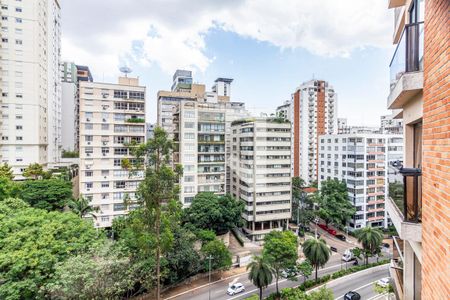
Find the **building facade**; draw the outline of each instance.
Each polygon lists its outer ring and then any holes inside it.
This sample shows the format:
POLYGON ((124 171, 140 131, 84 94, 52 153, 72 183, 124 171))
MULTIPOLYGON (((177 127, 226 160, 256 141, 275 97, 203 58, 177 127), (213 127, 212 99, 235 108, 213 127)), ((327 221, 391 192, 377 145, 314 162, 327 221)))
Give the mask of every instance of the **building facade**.
POLYGON ((80 149, 79 188, 80 194, 87 199, 91 205, 100 209, 94 222, 96 227, 110 227, 114 218, 125 214, 137 205, 133 203, 135 199, 135 192, 140 182, 143 178, 143 171, 130 173, 122 167, 123 159, 134 160, 126 144, 131 142, 144 143, 146 134, 145 125, 145 87, 139 85, 138 78, 119 77, 119 84, 102 83, 83 81, 79 83, 80 103, 80 149))
POLYGON ((403 123, 402 119, 395 119, 393 115, 385 115, 380 117, 380 128, 382 133, 384 133, 403 134, 403 123))
POLYGON ((385 209, 385 201, 388 196, 389 184, 389 174, 388 169, 390 164, 389 158, 402 153, 403 139, 401 135, 378 134, 374 133, 364 134, 344 134, 324 135, 320 137, 319 148, 320 161, 319 168, 319 187, 322 180, 333 179, 337 179, 341 181, 345 181, 347 185, 349 199, 356 208, 356 213, 348 225, 349 230, 353 231, 368 226, 386 228, 388 224, 385 209))
POLYGON ((236 121, 232 123, 231 160, 231 194, 245 203, 245 209, 243 214, 244 224, 243 230, 249 238, 255 241, 261 241, 267 233, 273 230, 282 230, 286 228, 291 217, 291 128, 290 122, 279 122, 279 119, 261 118, 251 118, 236 121))
POLYGON ((2 112, 0 134, 1 138, 0 151, 0 160, 12 166, 17 179, 21 179, 21 173, 30 163, 38 163, 47 167, 48 163, 59 161, 61 150, 61 89, 59 69, 61 40, 60 18, 60 3, 56 0, 38 0, 34 1, 14 1, 2 2, 1 13, 2 40, 1 45, 1 108, 2 112))
POLYGON ((290 108, 286 107, 287 103, 277 109, 277 115, 291 113, 284 117, 291 122, 292 128, 291 132, 292 136, 292 166, 293 176, 300 176, 305 180, 306 184, 310 184, 318 179, 318 140, 320 135, 337 133, 337 95, 332 87, 328 82, 321 80, 311 80, 300 85, 295 91, 289 104, 290 108))

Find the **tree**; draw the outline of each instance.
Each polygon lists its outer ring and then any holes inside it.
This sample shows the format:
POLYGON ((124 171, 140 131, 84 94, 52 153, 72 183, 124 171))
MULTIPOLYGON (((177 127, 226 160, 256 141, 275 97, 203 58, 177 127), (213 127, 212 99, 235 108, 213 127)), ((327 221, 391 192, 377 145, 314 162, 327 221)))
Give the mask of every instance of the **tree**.
POLYGON ((43 177, 45 174, 45 173, 42 166, 38 163, 35 163, 31 164, 24 170, 23 175, 25 177, 35 179, 35 180, 39 178, 39 177, 43 177))
POLYGON ((311 300, 334 300, 334 295, 332 290, 327 288, 325 287, 327 286, 322 286, 319 290, 311 292, 309 295, 308 299, 311 300))
POLYGON ((72 195, 72 186, 71 182, 58 179, 45 179, 43 180, 24 181, 19 187, 18 197, 29 203, 33 207, 43 209, 50 211, 53 210, 62 210, 71 199, 72 195))
POLYGON ((385 299, 387 300, 391 299, 390 296, 392 295, 390 294, 394 292, 393 286, 390 284, 386 284, 388 285, 384 287, 379 285, 380 284, 375 283, 373 287, 375 293, 386 296, 385 299))
POLYGON ((383 233, 378 229, 369 226, 361 229, 357 232, 357 237, 358 241, 362 244, 363 248, 363 252, 365 260, 365 264, 368 264, 368 257, 375 254, 379 252, 379 249, 383 239, 383 233))
POLYGON ((18 186, 15 182, 11 181, 9 178, 5 177, 0 177, 0 201, 7 198, 15 196, 17 192, 18 186))
POLYGON ((340 225, 343 224, 354 215, 356 211, 353 205, 348 199, 348 194, 347 187, 345 182, 334 179, 330 179, 321 182, 321 187, 319 191, 316 196, 319 206, 319 216, 325 220, 327 227, 329 223, 340 225))
POLYGON ((259 290, 259 299, 263 300, 262 295, 263 289, 270 285, 273 279, 271 267, 263 256, 254 256, 252 262, 247 266, 247 270, 251 269, 250 270, 248 278, 259 290))
POLYGON ((212 257, 211 264, 211 270, 225 270, 230 268, 232 263, 232 258, 230 252, 225 245, 221 240, 216 239, 203 245, 201 249, 201 253, 203 254, 204 262, 204 269, 208 271, 209 265, 209 261, 208 257, 212 257))
POLYGON ((6 178, 13 181, 14 177, 12 169, 7 163, 4 163, 0 165, 0 178, 6 178))
POLYGON ((281 300, 309 300, 309 296, 303 291, 297 288, 286 288, 281 290, 281 300))
POLYGON ((131 263, 129 258, 123 256, 115 249, 111 243, 107 243, 101 247, 88 252, 71 256, 67 260, 57 263, 51 281, 45 285, 43 289, 48 296, 53 299, 117 299, 128 298, 132 296, 135 282, 135 268, 131 263))
POLYGON ((203 192, 196 195, 190 207, 184 210, 184 219, 186 223, 190 223, 194 227, 200 229, 208 229, 212 230, 218 235, 223 234, 235 227, 240 227, 242 220, 241 215, 244 208, 244 203, 236 200, 230 195, 220 196, 210 192, 203 192))
POLYGON ((305 283, 308 277, 312 275, 313 268, 311 264, 308 260, 306 260, 301 263, 297 265, 297 269, 300 274, 304 277, 304 281, 305 283))
POLYGON ((90 216, 94 218, 95 219, 97 218, 95 214, 95 212, 96 212, 100 211, 98 207, 94 207, 89 204, 89 201, 82 196, 81 196, 77 199, 71 199, 68 203, 68 205, 72 212, 76 214, 81 218, 85 216, 90 216))
POLYGON ((103 235, 99 236, 91 224, 70 213, 53 212, 27 207, 26 202, 20 203, 16 200, 9 203, 0 201, 0 212, 9 210, 9 213, 5 214, 0 217, 0 273, 2 284, 0 284, 0 299, 29 299, 44 298, 40 293, 40 289, 51 280, 51 276, 54 272, 56 263, 61 262, 71 256, 82 252, 103 241, 103 235))
POLYGON ((281 274, 282 270, 294 267, 296 263, 298 257, 297 242, 297 238, 293 232, 289 231, 273 231, 265 236, 264 241, 263 255, 271 267, 275 276, 276 282, 276 293, 279 294, 278 281, 281 274))
POLYGON ((315 269, 315 277, 316 283, 318 276, 318 268, 324 266, 328 261, 331 255, 331 250, 326 244, 326 242, 322 239, 312 238, 305 241, 302 246, 304 255, 310 262, 315 269))
MULTIPOLYGON (((170 163, 170 159, 174 146, 173 142, 169 140, 165 131, 161 127, 156 127, 154 131, 154 137, 145 144, 137 145, 134 144, 130 145, 132 152, 137 159, 132 171, 143 169, 142 161, 146 163, 145 173, 145 177, 139 186, 137 191, 138 201, 142 210, 140 215, 143 219, 141 224, 154 238, 155 251, 154 251, 156 274, 156 299, 159 300, 161 291, 161 259, 162 255, 168 252, 172 246, 174 237, 173 232, 175 227, 178 226, 181 210, 181 204, 179 201, 179 188, 178 184, 182 171, 181 166, 172 167, 170 163)), ((152 250, 146 254, 151 254, 152 250)), ((148 245, 143 246, 147 249, 148 245)))

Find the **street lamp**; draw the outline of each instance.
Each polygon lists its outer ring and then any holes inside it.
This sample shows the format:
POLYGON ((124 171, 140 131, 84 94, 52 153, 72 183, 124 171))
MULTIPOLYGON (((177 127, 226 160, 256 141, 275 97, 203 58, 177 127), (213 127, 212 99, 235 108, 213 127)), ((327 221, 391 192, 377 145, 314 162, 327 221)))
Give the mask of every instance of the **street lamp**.
POLYGON ((211 260, 213 259, 212 255, 210 255, 206 258, 209 260, 209 274, 208 278, 209 276, 208 292, 209 300, 211 299, 211 292, 210 288, 211 280, 211 260))

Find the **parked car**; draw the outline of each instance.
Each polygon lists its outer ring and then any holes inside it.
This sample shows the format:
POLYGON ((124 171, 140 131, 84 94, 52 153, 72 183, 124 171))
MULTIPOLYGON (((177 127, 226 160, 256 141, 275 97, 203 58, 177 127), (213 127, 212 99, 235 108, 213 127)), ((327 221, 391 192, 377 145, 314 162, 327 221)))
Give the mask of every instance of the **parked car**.
POLYGON ((390 244, 389 243, 385 243, 382 245, 386 248, 390 248, 390 244))
POLYGON ((291 278, 299 275, 298 272, 298 270, 294 267, 292 268, 290 268, 282 270, 281 275, 281 277, 286 278, 291 278))
POLYGON ((228 288, 227 293, 227 294, 231 296, 245 291, 245 288, 242 283, 234 283, 228 288))
POLYGON ((344 235, 340 234, 336 234, 335 237, 339 239, 339 240, 346 241, 346 237, 344 235))
POLYGON ((361 298, 360 294, 357 294, 359 293, 352 291, 350 291, 346 293, 344 297, 345 300, 360 300, 361 298))
POLYGON ((388 286, 390 281, 390 278, 388 277, 384 277, 386 278, 383 278, 379 280, 378 280, 376 284, 384 288, 388 286))
POLYGON ((324 230, 327 230, 327 226, 324 224, 318 224, 318 226, 324 230))
POLYGON ((351 261, 355 259, 353 252, 349 249, 347 249, 344 253, 342 257, 342 260, 346 262, 347 262, 351 261))
POLYGON ((329 232, 330 234, 335 236, 337 234, 336 230, 332 229, 333 228, 328 228, 327 230, 328 234, 329 232))
POLYGON ((330 246, 330 250, 334 252, 338 252, 337 248, 336 247, 330 246))

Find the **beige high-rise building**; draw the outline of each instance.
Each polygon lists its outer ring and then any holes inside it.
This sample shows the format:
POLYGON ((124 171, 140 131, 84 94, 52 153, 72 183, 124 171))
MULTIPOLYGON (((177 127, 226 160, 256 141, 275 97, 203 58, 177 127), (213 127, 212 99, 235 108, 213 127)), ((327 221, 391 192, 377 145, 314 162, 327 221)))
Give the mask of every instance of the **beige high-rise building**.
POLYGON ((243 214, 244 224, 243 230, 249 238, 255 241, 261 241, 268 232, 275 230, 282 230, 286 228, 291 217, 291 124, 287 122, 281 122, 277 119, 269 118, 250 118, 238 120, 232 123, 231 157, 230 161, 231 175, 231 194, 245 203, 245 209, 243 214))
POLYGON ((131 174, 126 170, 122 168, 122 160, 127 159, 133 161, 133 157, 129 151, 127 144, 133 142, 140 144, 145 142, 145 86, 139 86, 138 78, 120 77, 118 84, 102 83, 82 81, 79 84, 80 107, 79 111, 80 139, 79 192, 93 205, 100 209, 94 222, 96 227, 110 227, 114 218, 125 214, 137 205, 132 201, 136 199, 135 192, 144 175, 143 171, 131 174), (124 201, 130 202, 128 207, 124 201))
POLYGON ((50 163, 55 163, 60 160, 61 152, 61 89, 59 67, 60 61, 61 31, 60 2, 56 0, 10 1, 1 1, 1 52, 0 57, 1 79, 0 158, 0 162, 5 162, 12 166, 17 179, 22 179, 21 173, 30 163, 39 163, 46 167, 50 163))

